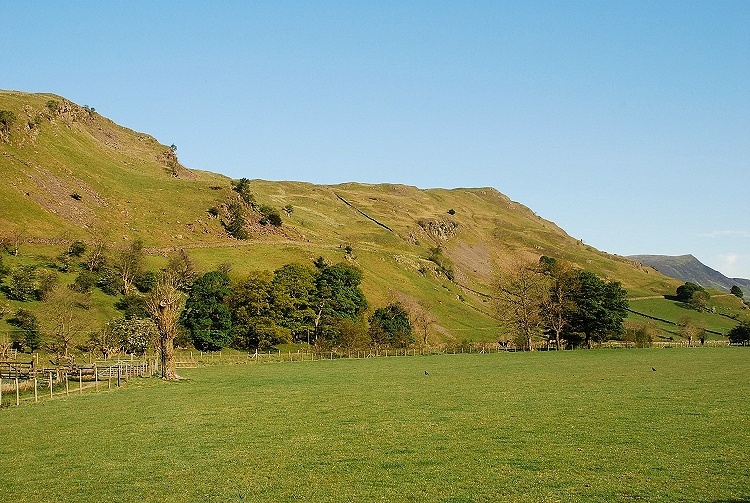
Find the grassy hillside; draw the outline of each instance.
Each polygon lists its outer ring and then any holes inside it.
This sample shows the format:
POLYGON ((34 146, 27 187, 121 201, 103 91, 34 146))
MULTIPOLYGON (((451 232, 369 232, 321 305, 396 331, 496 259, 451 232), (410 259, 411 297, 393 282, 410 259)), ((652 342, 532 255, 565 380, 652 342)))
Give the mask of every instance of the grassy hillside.
MULTIPOLYGON (((135 239, 144 240, 154 268, 163 265, 169 252, 183 247, 204 271, 228 261, 237 276, 254 269, 272 269, 292 261, 309 261, 320 255, 333 262, 350 260, 363 270, 365 292, 372 307, 396 298, 420 303, 434 314, 433 336, 438 340, 494 340, 497 329, 488 298, 493 280, 514 261, 546 255, 569 260, 606 278, 619 280, 633 298, 674 292, 679 283, 633 261, 601 252, 567 235, 563 230, 492 188, 464 189, 422 189, 394 184, 371 185, 351 183, 331 187, 298 182, 251 181, 251 190, 258 204, 292 209, 280 228, 260 224, 257 217, 248 223, 249 240, 232 239, 220 223, 228 203, 238 199, 227 176, 184 168, 170 148, 150 136, 121 127, 89 109, 53 95, 0 91, 0 110, 12 110, 17 120, 0 140, 0 175, 9 182, 0 185, 0 236, 21 237, 21 256, 5 259, 9 263, 31 257, 54 257, 74 239, 107 241, 112 249, 135 239), (450 281, 429 258, 431 249, 439 246, 454 270, 450 281)), ((96 325, 103 315, 81 314, 96 325)))

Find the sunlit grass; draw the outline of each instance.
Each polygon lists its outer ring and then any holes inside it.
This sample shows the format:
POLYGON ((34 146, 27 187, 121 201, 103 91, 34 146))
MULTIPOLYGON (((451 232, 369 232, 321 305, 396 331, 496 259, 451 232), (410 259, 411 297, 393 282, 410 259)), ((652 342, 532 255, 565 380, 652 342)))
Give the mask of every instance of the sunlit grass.
POLYGON ((750 352, 741 348, 724 349, 624 350, 412 357, 220 366, 180 371, 186 380, 172 385, 155 380, 133 381, 124 389, 49 401, 0 411, 0 456, 7 460, 0 479, 2 501, 132 500, 157 501, 729 501, 750 498, 750 443, 749 394, 750 352))

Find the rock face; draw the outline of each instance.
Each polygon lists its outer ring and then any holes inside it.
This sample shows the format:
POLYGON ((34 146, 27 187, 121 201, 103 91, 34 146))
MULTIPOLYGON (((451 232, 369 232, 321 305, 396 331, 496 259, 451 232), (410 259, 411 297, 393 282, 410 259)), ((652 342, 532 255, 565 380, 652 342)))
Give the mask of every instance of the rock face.
POLYGON ((438 241, 446 241, 455 236, 457 233, 459 225, 453 220, 445 218, 439 219, 420 219, 417 223, 428 235, 438 241))

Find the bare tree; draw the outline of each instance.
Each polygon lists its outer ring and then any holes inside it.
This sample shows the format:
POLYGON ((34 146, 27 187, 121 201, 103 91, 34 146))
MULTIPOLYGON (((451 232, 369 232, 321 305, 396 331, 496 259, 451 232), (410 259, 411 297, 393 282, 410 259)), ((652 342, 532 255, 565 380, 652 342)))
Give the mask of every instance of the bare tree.
POLYGON ((105 242, 97 238, 91 246, 86 261, 86 266, 89 271, 93 272, 97 271, 106 264, 106 255, 107 247, 105 242))
POLYGON ((565 262, 557 261, 553 261, 545 271, 550 279, 549 293, 547 297, 544 301, 542 311, 547 327, 554 336, 557 351, 561 349, 561 335, 568 325, 569 315, 576 307, 572 299, 572 293, 575 287, 575 278, 574 271, 571 265, 565 262))
POLYGON ((127 246, 119 250, 116 257, 116 265, 123 283, 123 294, 127 295, 130 291, 133 281, 137 275, 141 272, 142 268, 144 254, 143 249, 143 244, 141 240, 137 239, 127 246))
POLYGON ((500 277, 495 286, 496 292, 496 304, 498 316, 502 325, 517 337, 523 338, 525 346, 533 351, 533 339, 544 334, 546 325, 543 310, 545 303, 548 302, 550 278, 544 274, 536 262, 527 262, 514 265, 510 271, 500 277))
POLYGON ((178 279, 176 274, 168 270, 160 275, 155 286, 147 298, 146 305, 148 311, 158 330, 158 339, 162 370, 162 378, 166 380, 175 380, 179 379, 175 372, 174 341, 177 334, 177 325, 184 302, 184 295, 178 288, 178 279))

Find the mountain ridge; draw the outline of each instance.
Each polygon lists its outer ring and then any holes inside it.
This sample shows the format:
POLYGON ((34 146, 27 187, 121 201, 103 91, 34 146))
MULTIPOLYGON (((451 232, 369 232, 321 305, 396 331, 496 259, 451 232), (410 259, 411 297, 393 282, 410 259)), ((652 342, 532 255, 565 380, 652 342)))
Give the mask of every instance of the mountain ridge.
POLYGON ((705 288, 713 288, 720 291, 729 292, 733 285, 739 286, 745 292, 750 292, 750 280, 742 278, 730 278, 704 264, 691 254, 674 256, 664 255, 649 255, 633 255, 627 257, 649 266, 653 267, 668 276, 686 282, 693 282, 705 288))

